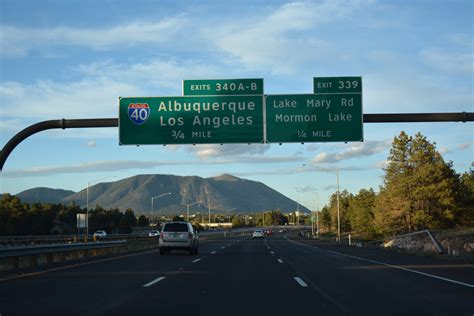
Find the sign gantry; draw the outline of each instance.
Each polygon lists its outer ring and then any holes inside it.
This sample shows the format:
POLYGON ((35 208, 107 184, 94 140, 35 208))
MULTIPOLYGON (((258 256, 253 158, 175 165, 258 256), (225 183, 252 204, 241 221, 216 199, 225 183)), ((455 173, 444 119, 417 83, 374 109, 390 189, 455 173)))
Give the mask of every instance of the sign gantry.
POLYGON ((313 79, 314 94, 275 95, 264 95, 263 79, 239 79, 183 80, 183 96, 159 97, 120 97, 119 102, 119 141, 121 145, 167 144, 257 143, 363 141, 362 81, 360 77, 325 77, 313 79))

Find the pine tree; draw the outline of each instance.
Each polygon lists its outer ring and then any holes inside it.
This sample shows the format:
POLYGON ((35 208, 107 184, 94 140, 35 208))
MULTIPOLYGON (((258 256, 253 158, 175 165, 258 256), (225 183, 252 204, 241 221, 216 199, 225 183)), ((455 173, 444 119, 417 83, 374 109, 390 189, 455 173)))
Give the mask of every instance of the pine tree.
POLYGON ((377 202, 377 211, 375 215, 375 221, 378 231, 382 233, 391 232, 407 232, 429 228, 442 228, 451 227, 454 222, 454 213, 456 209, 456 186, 459 181, 458 177, 452 168, 452 163, 446 163, 436 149, 436 144, 430 142, 418 132, 414 138, 401 131, 400 136, 394 138, 389 158, 389 164, 385 170, 385 178, 377 202))
POLYGON ((376 195, 373 189, 371 187, 369 190, 361 189, 358 194, 351 199, 349 207, 348 214, 352 229, 353 232, 357 233, 361 237, 370 238, 374 236, 375 231, 373 219, 374 219, 374 210, 376 195))

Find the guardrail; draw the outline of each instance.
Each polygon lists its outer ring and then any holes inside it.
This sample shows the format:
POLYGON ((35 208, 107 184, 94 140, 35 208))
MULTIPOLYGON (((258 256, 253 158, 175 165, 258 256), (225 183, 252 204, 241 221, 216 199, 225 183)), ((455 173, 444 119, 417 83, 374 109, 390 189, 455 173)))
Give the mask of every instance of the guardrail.
POLYGON ((41 245, 33 246, 11 247, 7 247, 0 250, 0 258, 3 258, 15 256, 23 256, 40 254, 53 253, 75 251, 80 250, 103 249, 103 248, 118 247, 124 246, 126 242, 125 240, 121 241, 104 242, 86 243, 64 244, 54 245, 41 245))
MULTIPOLYGON (((87 242, 92 242, 98 240, 103 241, 126 240, 151 240, 156 237, 148 236, 148 233, 142 234, 110 234, 105 237, 94 240, 93 235, 88 235, 87 240, 85 235, 39 235, 17 236, 0 236, 0 248, 5 247, 25 245, 26 246, 42 244, 54 244, 77 243, 82 241, 87 242)), ((201 231, 199 232, 199 236, 219 236, 221 235, 225 237, 252 231, 255 228, 243 228, 231 230, 201 231)))
POLYGON ((420 231, 417 231, 417 232, 400 235, 395 236, 369 242, 366 244, 376 244, 385 242, 386 240, 390 240, 401 239, 410 236, 421 234, 427 234, 432 242, 435 246, 438 252, 438 253, 442 254, 443 250, 439 244, 433 236, 429 230, 424 230, 420 231))
POLYGON ((84 242, 106 241, 123 240, 142 240, 154 238, 144 234, 110 234, 105 237, 96 239, 91 235, 86 238, 84 235, 42 235, 20 236, 0 236, 0 248, 5 247, 25 245, 26 246, 42 244, 64 244, 84 242))
POLYGON ((120 241, 64 244, 46 245, 11 247, 5 247, 0 249, 0 271, 5 271, 17 269, 33 267, 41 265, 84 258, 97 256, 114 253, 118 252, 120 248, 124 247, 126 243, 125 239, 120 241))

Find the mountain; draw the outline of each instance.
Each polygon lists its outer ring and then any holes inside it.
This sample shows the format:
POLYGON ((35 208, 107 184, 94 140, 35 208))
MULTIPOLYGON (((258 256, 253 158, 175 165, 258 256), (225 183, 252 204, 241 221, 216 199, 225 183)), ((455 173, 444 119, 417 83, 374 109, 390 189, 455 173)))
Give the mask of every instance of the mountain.
POLYGON ((16 195, 22 202, 31 203, 37 202, 57 204, 67 197, 76 193, 73 191, 59 189, 55 189, 40 187, 36 188, 27 190, 21 192, 16 195))
MULTIPOLYGON (((243 179, 227 174, 209 178, 203 178, 195 176, 156 175, 139 175, 109 183, 100 183, 89 187, 89 207, 93 209, 97 204, 106 209, 117 208, 123 211, 129 208, 138 213, 151 213, 151 198, 169 193, 153 200, 153 210, 157 213, 166 213, 185 212, 187 204, 191 204, 201 200, 201 203, 190 206, 190 210, 203 212, 208 211, 209 203, 212 210, 221 211, 228 211, 234 208, 233 212, 243 213, 256 212, 273 209, 279 209, 283 212, 294 211, 297 203, 260 182, 243 179)), ((87 190, 85 189, 63 199, 62 203, 69 204, 74 200, 76 204, 86 207, 87 190)), ((302 211, 309 212, 306 208, 300 206, 302 211)))

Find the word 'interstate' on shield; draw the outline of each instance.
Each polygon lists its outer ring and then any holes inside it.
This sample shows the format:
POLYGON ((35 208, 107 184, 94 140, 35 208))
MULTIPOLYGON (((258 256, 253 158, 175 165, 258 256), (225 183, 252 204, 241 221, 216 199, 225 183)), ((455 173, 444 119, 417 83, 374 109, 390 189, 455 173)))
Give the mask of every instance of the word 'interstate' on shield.
POLYGON ((263 143, 263 95, 240 95, 238 96, 206 96, 162 97, 123 97, 119 99, 119 141, 121 145, 170 144, 200 144, 223 143, 263 143))

